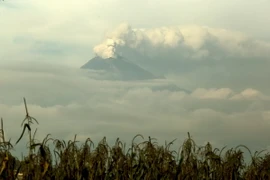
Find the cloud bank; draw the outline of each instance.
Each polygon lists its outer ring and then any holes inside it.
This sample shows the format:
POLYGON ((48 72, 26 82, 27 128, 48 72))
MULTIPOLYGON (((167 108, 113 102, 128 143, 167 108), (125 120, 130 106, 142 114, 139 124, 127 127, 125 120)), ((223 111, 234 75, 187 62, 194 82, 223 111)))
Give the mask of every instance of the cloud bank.
MULTIPOLYGON (((208 141, 219 147, 226 145, 232 146, 240 144, 244 144, 256 150, 269 146, 270 110, 270 101, 269 94, 262 93, 258 89, 248 88, 239 91, 229 87, 213 88, 198 88, 191 89, 191 94, 184 91, 172 91, 166 90, 154 91, 153 87, 172 83, 172 80, 157 80, 130 82, 100 80, 94 79, 98 74, 91 76, 77 69, 60 66, 56 66, 52 69, 50 65, 40 64, 33 69, 29 68, 30 64, 21 67, 17 65, 9 66, 1 69, 0 74, 1 78, 0 83, 1 88, 0 99, 0 114, 4 119, 6 136, 15 142, 20 134, 21 130, 20 124, 25 114, 22 97, 26 97, 30 114, 39 120, 38 132, 37 138, 42 139, 50 132, 54 138, 70 139, 78 133, 78 140, 84 141, 88 136, 97 142, 105 135, 109 142, 113 143, 117 137, 129 144, 133 136, 141 132, 145 137, 149 136, 157 138, 161 144, 177 138, 174 148, 178 148, 186 137, 186 133, 190 132, 198 144, 203 144, 208 141)), ((15 147, 15 153, 19 155, 25 145, 23 142, 15 147)))

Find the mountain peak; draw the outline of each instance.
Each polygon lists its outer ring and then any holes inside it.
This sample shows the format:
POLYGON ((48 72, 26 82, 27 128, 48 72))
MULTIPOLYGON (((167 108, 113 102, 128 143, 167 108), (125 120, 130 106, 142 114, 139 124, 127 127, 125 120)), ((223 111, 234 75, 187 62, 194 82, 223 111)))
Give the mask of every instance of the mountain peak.
POLYGON ((151 73, 137 65, 129 61, 123 57, 118 55, 116 57, 112 57, 104 59, 98 56, 97 56, 93 58, 81 67, 81 69, 86 69, 101 70, 105 72, 103 73, 110 73, 117 77, 118 80, 140 80, 153 79, 157 79, 157 77, 151 73))

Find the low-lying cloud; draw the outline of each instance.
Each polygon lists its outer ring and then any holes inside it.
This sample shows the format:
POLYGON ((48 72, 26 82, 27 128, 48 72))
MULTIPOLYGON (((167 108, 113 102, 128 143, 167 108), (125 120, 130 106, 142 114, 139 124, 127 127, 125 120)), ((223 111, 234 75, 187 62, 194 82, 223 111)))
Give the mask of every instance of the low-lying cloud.
MULTIPOLYGON (((105 135, 111 143, 119 137, 129 144, 133 136, 139 133, 157 138, 161 144, 166 140, 168 141, 178 138, 176 147, 180 146, 189 131, 199 145, 209 141, 216 146, 245 144, 254 149, 267 148, 270 127, 269 120, 270 99, 268 94, 263 93, 255 89, 249 88, 239 91, 227 87, 221 88, 199 88, 191 89, 191 94, 184 91, 173 91, 167 90, 153 91, 153 87, 172 83, 172 80, 156 80, 129 82, 102 80, 92 79, 81 70, 59 66, 52 69, 44 64, 32 70, 13 66, 0 71, 1 80, 0 107, 0 113, 4 120, 7 136, 15 143, 21 132, 20 124, 25 114, 22 97, 26 97, 30 114, 39 120, 37 137, 41 139, 45 137, 47 133, 51 133, 53 137, 63 139, 70 139, 78 133, 78 139, 82 141, 90 136, 96 143, 105 135)), ((15 147, 18 154, 25 145, 21 143, 15 147)))

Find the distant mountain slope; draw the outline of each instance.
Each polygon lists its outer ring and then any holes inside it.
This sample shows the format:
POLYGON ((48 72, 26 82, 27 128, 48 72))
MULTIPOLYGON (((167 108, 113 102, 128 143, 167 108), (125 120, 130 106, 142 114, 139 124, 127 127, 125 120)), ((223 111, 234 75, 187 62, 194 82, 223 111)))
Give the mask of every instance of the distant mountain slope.
POLYGON ((86 69, 101 70, 105 72, 103 73, 111 73, 120 80, 140 80, 153 79, 157 79, 158 77, 149 72, 145 70, 139 66, 131 62, 130 62, 122 57, 118 56, 117 58, 110 58, 104 59, 100 57, 97 56, 92 59, 82 66, 81 69, 86 69))

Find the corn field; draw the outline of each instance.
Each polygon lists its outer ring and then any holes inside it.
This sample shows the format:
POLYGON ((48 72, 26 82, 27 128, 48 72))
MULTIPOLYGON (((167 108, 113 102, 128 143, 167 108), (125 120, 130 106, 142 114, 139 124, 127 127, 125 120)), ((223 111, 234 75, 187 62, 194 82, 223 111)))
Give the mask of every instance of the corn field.
POLYGON ((40 143, 36 143, 35 138, 36 131, 32 134, 31 124, 39 122, 34 118, 29 115, 25 98, 24 100, 26 115, 22 123, 23 130, 16 144, 20 142, 26 131, 28 132, 29 143, 28 154, 21 160, 12 156, 10 152, 14 146, 5 138, 3 120, 1 118, 0 145, 0 159, 1 163, 0 172, 0 179, 7 180, 14 180, 18 179, 31 180, 113 180, 125 180, 129 179, 140 180, 144 179, 149 180, 217 180, 266 179, 270 179, 270 154, 260 155, 263 151, 252 154, 246 146, 240 145, 234 148, 228 150, 215 148, 209 143, 204 146, 198 146, 191 137, 189 133, 186 139, 177 151, 169 150, 174 141, 167 143, 163 146, 158 145, 155 138, 148 137, 146 141, 142 135, 138 135, 133 138, 131 147, 127 147, 118 138, 113 146, 109 146, 105 137, 98 143, 96 147, 90 138, 86 139, 80 146, 76 140, 76 136, 67 142, 63 140, 51 138, 49 133, 40 143), (250 153, 251 161, 248 165, 244 162, 243 151, 245 149, 250 153), (54 146, 52 150, 47 146, 50 141, 54 146), (141 143, 135 143, 135 139, 141 139, 141 143))

